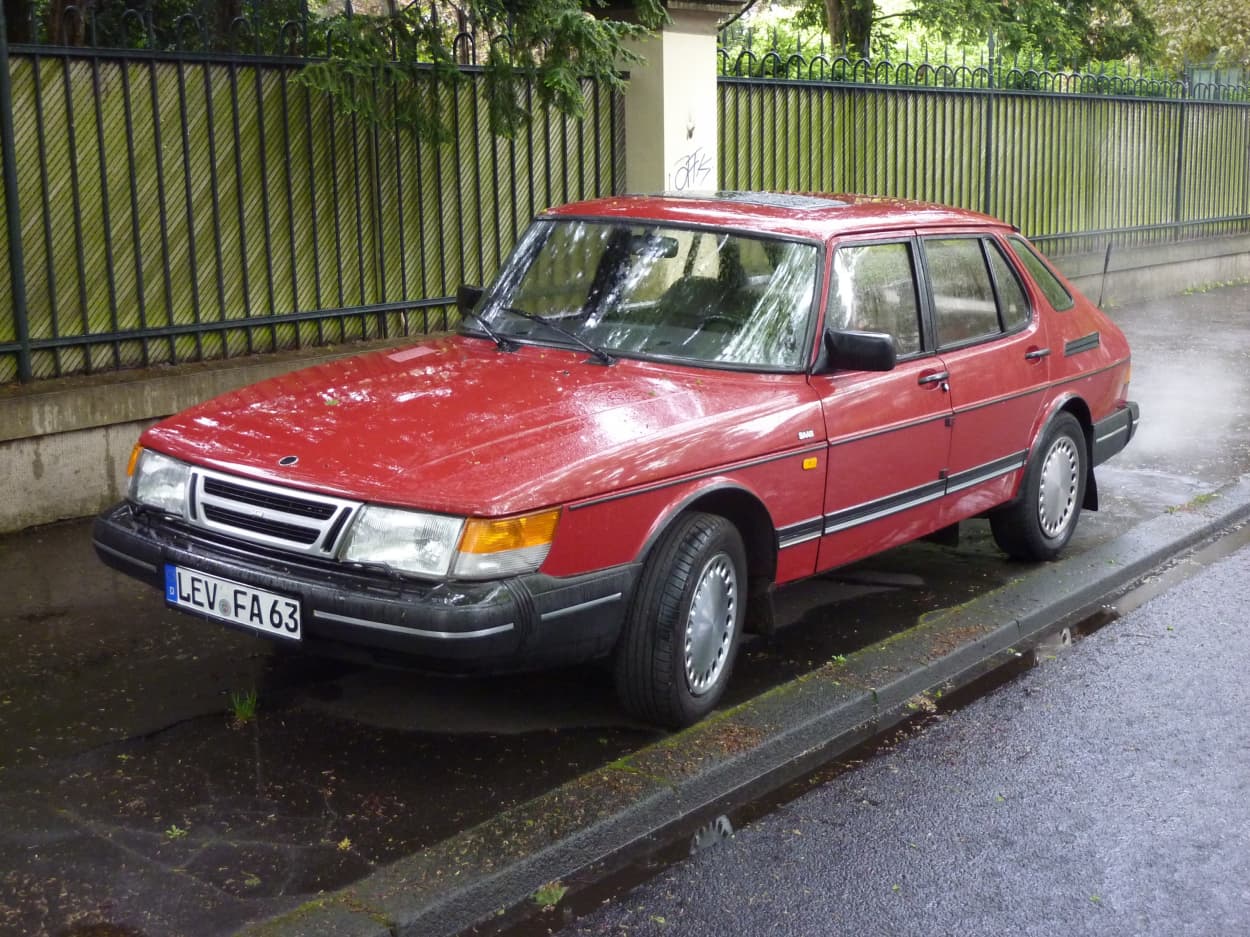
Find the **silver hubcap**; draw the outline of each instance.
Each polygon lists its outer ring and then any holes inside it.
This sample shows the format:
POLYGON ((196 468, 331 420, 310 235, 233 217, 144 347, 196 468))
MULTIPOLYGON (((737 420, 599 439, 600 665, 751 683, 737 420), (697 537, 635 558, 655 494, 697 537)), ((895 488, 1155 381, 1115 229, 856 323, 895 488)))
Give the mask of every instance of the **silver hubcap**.
POLYGON ((1072 440, 1066 436, 1060 436, 1052 445, 1046 454, 1042 465, 1039 488, 1038 515, 1041 528, 1047 537, 1054 538, 1060 535, 1072 520, 1077 508, 1075 501, 1079 478, 1080 461, 1078 453, 1072 440))
POLYGON ((703 695, 715 686, 724 669, 736 626, 738 606, 738 582, 734 565, 726 554, 720 553, 711 558, 700 573, 691 603, 685 631, 684 659, 686 679, 690 692, 695 696, 703 695))

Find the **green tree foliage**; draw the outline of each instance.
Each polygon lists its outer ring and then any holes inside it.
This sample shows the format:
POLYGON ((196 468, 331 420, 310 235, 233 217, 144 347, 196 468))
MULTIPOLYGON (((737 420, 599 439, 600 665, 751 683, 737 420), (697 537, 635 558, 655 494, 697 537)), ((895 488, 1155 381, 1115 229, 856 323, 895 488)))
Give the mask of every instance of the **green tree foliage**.
MULTIPOLYGON (((581 80, 589 77, 612 89, 624 87, 620 69, 640 60, 627 46, 661 24, 666 14, 658 0, 635 0, 635 21, 591 15, 603 4, 598 0, 470 0, 462 13, 472 31, 478 59, 483 65, 491 129, 499 135, 512 136, 529 124, 531 102, 580 118, 586 109, 581 80)), ((435 141, 446 140, 448 133, 439 102, 464 77, 457 67, 467 47, 455 39, 462 24, 438 14, 439 7, 413 4, 387 14, 339 16, 330 23, 328 57, 303 69, 300 80, 333 98, 340 109, 387 126, 407 128, 435 141)))
MULTIPOLYGON (((920 25, 946 42, 981 45, 993 34, 1000 49, 1007 53, 1032 52, 1082 65, 1092 61, 1118 60, 1129 56, 1149 56, 1159 44, 1154 21, 1142 2, 1165 2, 1161 0, 996 0, 916 0, 910 9, 900 14, 882 15, 875 0, 804 0, 798 14, 798 21, 826 25, 834 44, 865 54, 874 42, 874 33, 893 19, 920 25)), ((1197 0, 1216 8, 1222 0, 1197 0)), ((1190 0, 1166 0, 1179 8, 1190 0)))
POLYGON ((992 32, 1006 53, 1034 52, 1068 61, 1078 66, 1094 61, 1113 61, 1132 56, 1149 57, 1157 47, 1158 36, 1153 20, 1137 0, 1019 0, 1013 3, 1002 3, 997 0, 919 0, 914 19, 948 40, 961 42, 982 41, 992 32))
POLYGON ((307 26, 317 18, 309 16, 306 0, 3 0, 9 41, 161 51, 195 51, 283 53, 302 54, 306 51, 307 26))
POLYGON ((1158 26, 1164 62, 1171 67, 1180 67, 1184 62, 1212 64, 1223 67, 1237 66, 1250 67, 1250 4, 1225 0, 1143 0, 1158 26))

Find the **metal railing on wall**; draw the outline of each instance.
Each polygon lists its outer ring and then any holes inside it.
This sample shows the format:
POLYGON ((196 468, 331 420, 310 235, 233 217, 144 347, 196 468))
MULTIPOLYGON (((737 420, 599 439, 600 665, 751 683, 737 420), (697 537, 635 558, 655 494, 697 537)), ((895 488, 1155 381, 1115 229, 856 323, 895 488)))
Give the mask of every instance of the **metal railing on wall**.
POLYGON ((1053 255, 1091 250, 1109 242, 1134 245, 1181 238, 1250 232, 1250 88, 1117 69, 1088 72, 987 54, 981 61, 877 61, 845 56, 722 49, 720 55, 720 184, 724 187, 857 192, 945 203, 985 211, 1017 225, 1053 255))
MULTIPOLYGON (((588 116, 578 121, 542 107, 529 88, 532 123, 512 140, 491 135, 481 68, 461 65, 463 79, 435 101, 451 129, 451 142, 438 144, 337 113, 328 101, 293 79, 309 46, 322 49, 334 37, 310 28, 308 19, 281 21, 265 3, 255 2, 218 32, 193 16, 158 25, 149 7, 104 24, 70 6, 65 14, 75 44, 0 43, 0 143, 4 148, 7 264, 0 262, 0 382, 196 361, 440 330, 455 324, 454 291, 459 282, 489 280, 532 216, 549 204, 615 192, 622 174, 621 101, 591 81, 583 84, 588 116), (92 43, 134 42, 128 49, 92 43), (6 80, 12 105, 3 106, 6 80)), ((464 33, 453 40, 466 61, 472 61, 473 37, 464 33)))

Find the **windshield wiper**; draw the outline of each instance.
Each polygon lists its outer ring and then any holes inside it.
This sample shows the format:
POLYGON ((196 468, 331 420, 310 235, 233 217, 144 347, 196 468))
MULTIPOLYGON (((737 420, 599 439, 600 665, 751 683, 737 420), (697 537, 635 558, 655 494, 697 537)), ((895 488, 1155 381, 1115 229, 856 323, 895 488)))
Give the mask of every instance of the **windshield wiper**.
POLYGON ((606 351, 590 343, 549 317, 536 314, 511 306, 503 306, 502 311, 532 321, 537 322, 565 336, 591 354, 596 361, 606 366, 614 363, 615 359, 606 351))
POLYGON ((467 317, 476 320, 488 337, 495 342, 499 349, 506 352, 517 351, 518 345, 493 330, 483 317, 471 309, 460 308, 462 320, 467 317))

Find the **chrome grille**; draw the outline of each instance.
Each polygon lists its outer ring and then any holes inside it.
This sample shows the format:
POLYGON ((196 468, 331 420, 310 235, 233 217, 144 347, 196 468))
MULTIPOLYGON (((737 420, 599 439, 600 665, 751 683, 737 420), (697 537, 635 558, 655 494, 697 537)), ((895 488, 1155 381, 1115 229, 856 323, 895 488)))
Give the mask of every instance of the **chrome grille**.
POLYGON ((193 474, 189 515, 191 522, 200 528, 259 544, 307 554, 326 555, 333 553, 339 537, 358 508, 360 503, 220 474, 198 468, 193 474))

